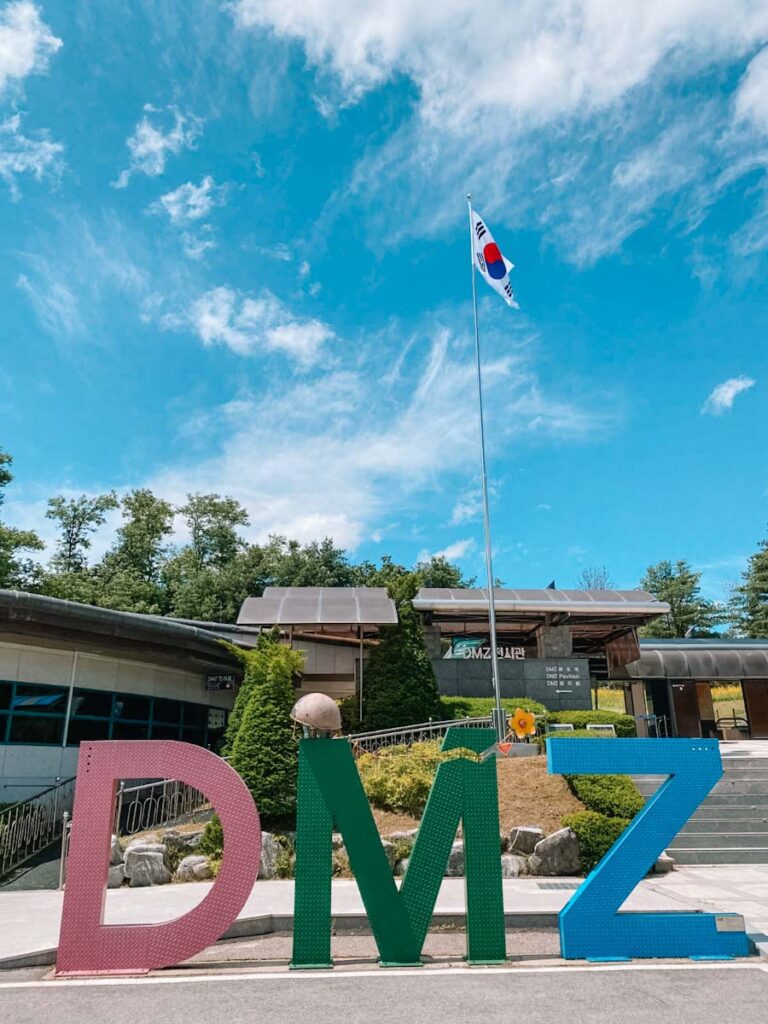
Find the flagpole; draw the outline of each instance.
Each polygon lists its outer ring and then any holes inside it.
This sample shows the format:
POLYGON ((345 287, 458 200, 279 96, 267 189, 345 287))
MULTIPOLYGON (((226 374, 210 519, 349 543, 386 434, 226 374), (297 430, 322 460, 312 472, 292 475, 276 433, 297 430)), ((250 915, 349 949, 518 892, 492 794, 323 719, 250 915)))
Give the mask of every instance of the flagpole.
POLYGON ((482 381, 476 283, 475 258, 472 219, 471 193, 467 193, 468 208, 474 325, 481 456, 481 477, 485 542, 485 554, 489 612, 492 677, 495 700, 495 708, 492 717, 499 741, 503 740, 506 734, 506 718, 501 701, 501 695, 496 632, 496 619, 489 505, 487 478, 482 381))

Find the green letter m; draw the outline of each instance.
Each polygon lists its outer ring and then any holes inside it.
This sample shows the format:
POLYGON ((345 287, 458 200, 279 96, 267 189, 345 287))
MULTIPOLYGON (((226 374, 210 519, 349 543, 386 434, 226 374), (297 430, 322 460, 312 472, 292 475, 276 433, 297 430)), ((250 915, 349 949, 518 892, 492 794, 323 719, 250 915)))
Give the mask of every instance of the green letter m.
MULTIPOLYGON (((463 822, 467 911, 467 955, 470 962, 502 962, 506 954, 500 851, 496 758, 479 763, 462 757, 440 763, 400 890, 396 885, 348 743, 338 739, 304 739, 300 743, 297 820, 293 968, 331 967, 331 912, 332 834, 335 826, 341 833, 383 965, 418 965, 459 821, 463 822)), ((456 727, 448 730, 442 749, 468 748, 480 753, 496 741, 494 730, 456 727)))

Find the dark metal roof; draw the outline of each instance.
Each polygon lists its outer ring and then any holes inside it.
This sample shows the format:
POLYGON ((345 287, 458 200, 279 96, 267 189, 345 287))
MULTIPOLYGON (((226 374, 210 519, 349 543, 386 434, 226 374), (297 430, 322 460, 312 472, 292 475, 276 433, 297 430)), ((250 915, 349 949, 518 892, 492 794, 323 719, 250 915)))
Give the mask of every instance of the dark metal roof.
POLYGON ((260 625, 345 626, 354 625, 373 626, 395 624, 398 620, 394 601, 388 597, 386 588, 352 587, 267 587, 262 597, 246 599, 238 616, 238 625, 260 625))
POLYGON ((768 640, 692 639, 674 640, 645 640, 640 642, 641 658, 612 673, 612 678, 621 679, 685 678, 704 680, 732 680, 756 678, 768 680, 768 640))
MULTIPOLYGON (((609 616, 640 618, 654 618, 669 612, 669 605, 642 590, 565 590, 547 589, 519 590, 495 588, 494 595, 497 613, 519 613, 531 614, 566 613, 580 616, 609 616)), ((416 610, 438 614, 461 615, 474 612, 488 612, 488 589, 421 588, 413 603, 416 610)))
POLYGON ((232 654, 224 648, 218 636, 206 629, 159 616, 122 612, 36 594, 0 589, 0 638, 6 632, 106 646, 116 646, 177 659, 192 660, 208 665, 238 665, 232 654))

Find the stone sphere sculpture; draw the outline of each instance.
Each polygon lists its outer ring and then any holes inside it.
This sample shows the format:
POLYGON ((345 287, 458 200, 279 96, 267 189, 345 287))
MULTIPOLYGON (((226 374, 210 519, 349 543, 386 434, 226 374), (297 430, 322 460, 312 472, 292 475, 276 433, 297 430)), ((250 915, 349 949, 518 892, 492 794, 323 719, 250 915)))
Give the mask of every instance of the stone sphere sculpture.
POLYGON ((294 706, 291 712, 291 718, 308 729, 313 733, 334 733, 341 729, 341 716, 339 707, 331 697, 321 693, 312 693, 300 698, 294 706))

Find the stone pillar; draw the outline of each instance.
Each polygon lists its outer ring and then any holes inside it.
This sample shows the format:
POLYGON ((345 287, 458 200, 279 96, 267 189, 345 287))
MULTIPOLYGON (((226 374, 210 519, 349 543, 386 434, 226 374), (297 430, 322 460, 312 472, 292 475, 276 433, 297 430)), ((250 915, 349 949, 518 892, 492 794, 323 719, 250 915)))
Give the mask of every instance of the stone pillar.
POLYGON ((428 624, 422 623, 422 630, 426 649, 430 659, 440 659, 442 656, 442 649, 441 634, 438 626, 434 624, 428 624))
POLYGON ((564 658, 571 657, 573 653, 572 637, 570 627, 566 625, 562 626, 545 626, 540 627, 537 636, 537 657, 542 658, 564 658))

